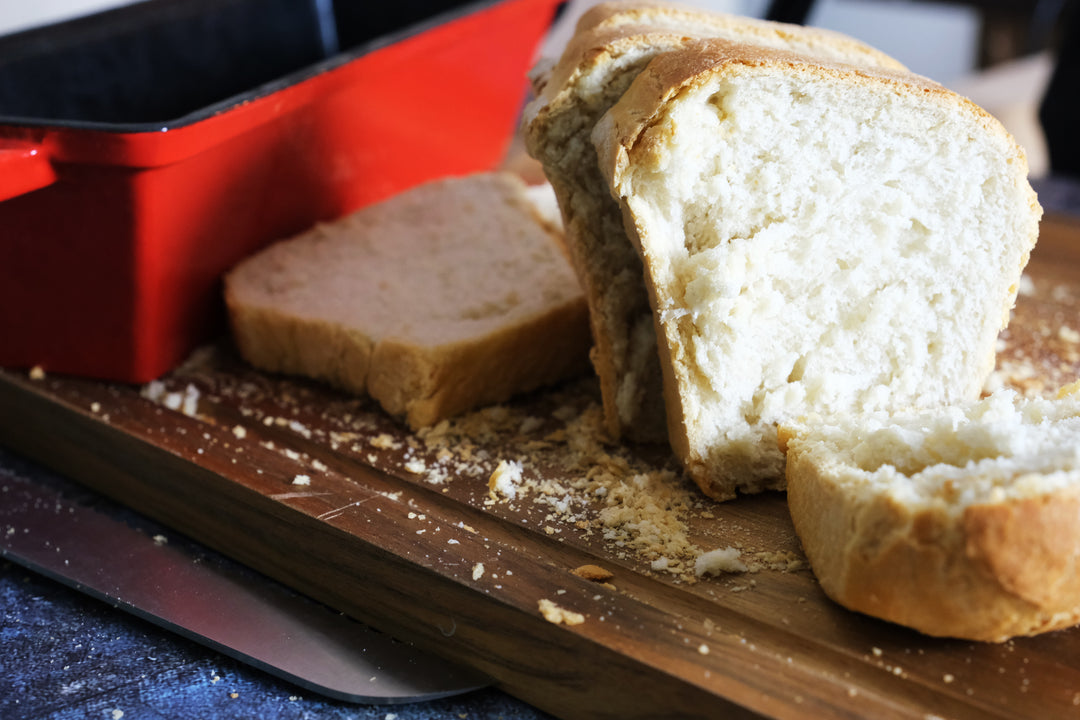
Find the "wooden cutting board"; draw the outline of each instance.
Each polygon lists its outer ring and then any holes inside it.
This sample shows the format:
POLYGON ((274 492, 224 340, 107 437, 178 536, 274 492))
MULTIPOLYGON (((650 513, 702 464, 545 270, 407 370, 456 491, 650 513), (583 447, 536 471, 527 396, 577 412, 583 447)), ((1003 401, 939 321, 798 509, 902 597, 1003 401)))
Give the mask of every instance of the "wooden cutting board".
MULTIPOLYGON (((825 598, 805 563, 780 493, 717 504, 699 495, 675 470, 667 452, 607 444, 599 432, 599 392, 589 378, 506 405, 473 414, 426 433, 412 435, 367 401, 344 397, 316 384, 262 375, 242 365, 225 343, 205 349, 159 384, 140 387, 0 370, 0 441, 206 544, 369 624, 488 674, 506 691, 562 718, 732 717, 757 714, 782 718, 1075 717, 1080 715, 1080 629, 994 645, 930 638, 844 610, 825 598), (697 575, 696 558, 715 549, 736 555, 745 570, 697 575)), ((1000 356, 999 380, 1033 393, 1048 392, 1080 373, 1080 224, 1052 217, 1047 219, 1000 356)))

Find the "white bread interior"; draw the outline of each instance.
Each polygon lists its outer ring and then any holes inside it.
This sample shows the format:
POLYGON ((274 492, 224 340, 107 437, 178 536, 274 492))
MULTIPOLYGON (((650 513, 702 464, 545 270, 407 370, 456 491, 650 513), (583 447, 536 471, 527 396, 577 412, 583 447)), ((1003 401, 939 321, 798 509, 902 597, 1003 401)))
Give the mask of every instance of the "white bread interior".
POLYGON ((620 210, 600 174, 590 136, 596 122, 617 101, 633 79, 652 58, 701 37, 750 39, 765 46, 792 49, 807 54, 873 66, 901 68, 899 63, 880 52, 847 37, 825 31, 710 12, 664 2, 610 2, 591 7, 579 20, 574 34, 556 63, 541 62, 532 76, 538 96, 527 109, 524 123, 527 151, 540 162, 558 197, 573 262, 588 299, 594 343, 592 360, 601 385, 606 424, 611 435, 637 441, 665 442, 667 434, 655 332, 640 260, 624 231, 620 210))
POLYGON ((850 66, 757 46, 709 39, 657 56, 597 125, 594 134, 601 171, 620 202, 629 236, 641 253, 660 343, 670 441, 687 470, 707 494, 719 499, 784 486, 783 458, 775 443, 776 424, 809 413, 862 413, 975 399, 994 363, 995 339, 1008 320, 1023 269, 1036 239, 1041 210, 1029 185, 1024 154, 998 122, 972 104, 926 79, 898 71, 850 66))
POLYGON ((558 231, 538 213, 523 182, 509 173, 483 173, 431 182, 271 246, 243 261, 225 277, 225 296, 236 345, 246 361, 264 370, 307 376, 377 400, 391 414, 403 417, 414 430, 476 406, 496 402, 585 371, 590 343, 587 308, 558 231))
POLYGON ((992 641, 1072 626, 1080 619, 1080 413, 1080 394, 1056 400, 1019 398, 1012 391, 1000 391, 987 399, 941 409, 808 419, 780 429, 780 438, 787 451, 788 499, 793 522, 812 567, 826 593, 846 607, 933 635, 992 641))

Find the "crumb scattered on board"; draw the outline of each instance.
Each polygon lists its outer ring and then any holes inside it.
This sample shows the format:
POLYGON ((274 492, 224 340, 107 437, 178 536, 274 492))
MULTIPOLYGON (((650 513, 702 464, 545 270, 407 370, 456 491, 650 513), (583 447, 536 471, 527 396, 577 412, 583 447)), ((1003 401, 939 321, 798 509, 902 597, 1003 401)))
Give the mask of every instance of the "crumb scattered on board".
POLYGON ((573 570, 573 574, 584 579, 596 582, 606 582, 614 578, 614 573, 604 568, 591 564, 587 564, 578 567, 573 570))
MULTIPOLYGON (((326 464, 275 439, 277 433, 290 432, 382 469, 397 469, 401 474, 445 491, 450 481, 467 483, 476 490, 479 503, 494 511, 523 514, 541 531, 560 542, 573 537, 603 545, 613 557, 680 582, 695 583, 720 571, 701 572, 701 559, 716 550, 715 536, 725 536, 726 530, 711 511, 716 506, 682 475, 669 454, 646 459, 629 447, 607 439, 596 381, 588 377, 547 393, 542 410, 531 404, 489 406, 411 434, 360 399, 342 397, 330 406, 305 402, 306 387, 283 380, 268 381, 253 374, 249 382, 215 370, 220 351, 199 352, 171 377, 144 385, 141 395, 173 410, 198 417, 201 409, 212 415, 214 405, 227 396, 244 420, 222 422, 228 435, 279 453, 302 466, 284 481, 303 486, 328 470, 326 464), (710 527, 710 539, 705 543, 691 525, 710 527), (317 408, 318 418, 305 417, 317 408)), ((742 563, 731 566, 731 573, 805 570, 805 562, 789 540, 773 548, 736 548, 742 563)), ((609 570, 600 570, 600 576, 586 578, 606 584, 609 570)), ((729 538, 720 547, 738 545, 729 538)))
POLYGON ((545 598, 538 601, 538 606, 541 614, 545 620, 554 624, 563 624, 572 626, 581 624, 585 622, 585 617, 580 613, 568 610, 545 598))

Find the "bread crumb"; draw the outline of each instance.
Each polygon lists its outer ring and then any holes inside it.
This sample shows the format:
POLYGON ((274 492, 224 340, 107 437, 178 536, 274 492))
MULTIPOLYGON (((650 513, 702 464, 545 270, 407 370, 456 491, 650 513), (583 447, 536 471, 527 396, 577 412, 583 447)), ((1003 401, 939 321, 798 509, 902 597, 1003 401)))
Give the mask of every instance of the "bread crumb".
POLYGON ((707 644, 703 643, 698 646, 698 652, 702 655, 708 655, 710 650, 707 644))
POLYGON ((414 458, 405 463, 404 468, 406 471, 412 474, 420 475, 425 473, 427 469, 427 465, 423 460, 414 458))
POLYGON ((152 539, 155 545, 165 545, 168 541, 167 537, 161 534, 155 534, 152 539))
POLYGON ((572 571, 573 574, 584 579, 596 582, 605 582, 611 580, 615 574, 608 570, 593 564, 587 564, 578 567, 572 571))
POLYGON ((188 384, 183 391, 169 392, 163 382, 156 380, 145 385, 140 391, 141 396, 151 401, 162 405, 171 410, 178 411, 185 415, 192 417, 197 416, 198 403, 200 395, 198 388, 192 384, 188 384))
POLYGON ((1058 329, 1058 336, 1062 341, 1073 344, 1077 344, 1080 343, 1080 332, 1077 331, 1067 326, 1063 325, 1058 329))
POLYGON ((872 647, 871 651, 874 656, 879 658, 882 657, 883 652, 881 648, 877 647, 872 647))
POLYGON ((46 377, 46 373, 43 367, 39 365, 34 365, 29 371, 29 379, 37 381, 44 380, 46 377))
POLYGON ((237 699, 240 695, 236 692, 232 692, 228 694, 231 699, 237 699))
POLYGON ((803 555, 790 551, 762 551, 751 554, 752 562, 747 564, 750 571, 756 571, 764 568, 786 572, 790 572, 808 568, 807 563, 803 555))
POLYGON ((240 425, 237 425, 232 428, 232 433, 236 438, 241 439, 246 438, 247 432, 246 428, 240 425))
POLYGON ((747 565, 741 560, 741 551, 731 546, 702 553, 695 561, 695 575, 699 577, 707 574, 716 575, 723 573, 742 573, 748 570, 747 565))
POLYGON ((185 415, 194 418, 197 414, 198 403, 200 395, 198 388, 189 383, 185 388, 180 410, 185 415))
POLYGON ((312 431, 304 425, 295 420, 290 420, 288 424, 289 429, 299 434, 306 439, 311 439, 312 435, 312 431))
POLYGON ((472 579, 475 581, 479 580, 484 574, 485 568, 483 563, 476 563, 472 569, 472 579))
POLYGON ((583 614, 568 610, 557 605, 548 599, 541 599, 538 603, 539 610, 544 618, 549 622, 555 624, 578 625, 585 622, 585 618, 583 614))
POLYGON ((311 480, 310 476, 302 474, 298 474, 292 479, 292 484, 302 486, 310 485, 311 480))
POLYGON ((667 572, 686 582, 698 582, 693 573, 693 561, 703 550, 691 540, 688 519, 702 500, 675 468, 644 459, 628 447, 610 442, 594 379, 570 383, 554 394, 548 416, 563 422, 564 426, 545 434, 542 440, 521 438, 521 430, 548 426, 525 420, 536 416, 536 410, 519 411, 513 407, 499 406, 466 413, 417 433, 429 452, 441 454, 440 466, 457 478, 487 476, 488 484, 487 506, 501 500, 523 501, 527 498, 534 508, 549 511, 539 528, 551 527, 561 537, 573 528, 588 538, 597 537, 620 558, 636 557, 647 564, 663 556, 668 559, 667 572), (501 457, 493 472, 496 459, 485 452, 497 447, 501 457))
POLYGON ((523 466, 521 462, 500 460, 499 464, 491 474, 488 481, 489 494, 494 499, 500 494, 510 500, 517 499, 518 485, 522 479, 523 466))
POLYGON ((943 681, 947 684, 954 682, 955 678, 951 673, 947 673, 943 675, 943 681))
POLYGON ((373 437, 369 441, 370 445, 378 449, 388 450, 400 448, 400 444, 390 433, 382 433, 373 437))
POLYGON ((111 716, 112 720, 121 720, 124 716, 124 712, 119 709, 113 709, 111 712, 111 716))

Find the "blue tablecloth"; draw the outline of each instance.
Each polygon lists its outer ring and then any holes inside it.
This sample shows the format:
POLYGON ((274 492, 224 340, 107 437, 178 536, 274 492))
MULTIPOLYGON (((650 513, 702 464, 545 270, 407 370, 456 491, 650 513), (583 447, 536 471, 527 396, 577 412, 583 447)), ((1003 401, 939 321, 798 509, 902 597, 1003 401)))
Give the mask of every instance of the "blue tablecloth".
MULTIPOLYGON (((0 560, 0 717, 4 720, 166 719, 269 718, 316 720, 419 720, 429 718, 464 720, 499 718, 503 720, 541 720, 549 716, 495 689, 485 689, 438 701, 398 705, 360 705, 327 699, 278 679, 5 560, 0 560)), ((67 481, 0 447, 0 472, 62 485, 67 481)), ((93 496, 87 490, 75 488, 80 497, 93 496)), ((109 512, 110 503, 100 502, 98 508, 109 512)))

